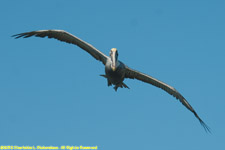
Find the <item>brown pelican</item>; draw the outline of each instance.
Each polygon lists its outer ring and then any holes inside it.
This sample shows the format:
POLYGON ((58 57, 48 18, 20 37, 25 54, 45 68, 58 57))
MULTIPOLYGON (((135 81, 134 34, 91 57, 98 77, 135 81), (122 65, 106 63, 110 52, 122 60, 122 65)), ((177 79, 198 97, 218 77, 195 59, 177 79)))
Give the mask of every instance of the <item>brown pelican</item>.
POLYGON ((57 39, 61 41, 77 45, 78 46, 87 52, 91 55, 96 59, 102 62, 105 66, 105 75, 100 75, 106 78, 108 83, 108 86, 115 85, 114 89, 117 91, 118 87, 124 88, 128 88, 129 90, 129 87, 123 82, 125 78, 136 79, 140 80, 147 83, 151 84, 157 87, 162 89, 173 96, 181 102, 185 107, 191 111, 200 122, 201 124, 204 128, 206 132, 210 132, 210 128, 205 124, 192 107, 187 101, 176 89, 169 85, 152 77, 148 75, 132 69, 127 66, 120 61, 118 59, 118 52, 116 48, 112 48, 110 51, 110 57, 107 56, 97 49, 88 43, 69 33, 65 31, 61 30, 38 30, 40 31, 35 31, 22 33, 14 35, 12 36, 16 38, 16 39, 21 37, 26 38, 33 36, 44 38, 44 37, 53 38, 57 39))

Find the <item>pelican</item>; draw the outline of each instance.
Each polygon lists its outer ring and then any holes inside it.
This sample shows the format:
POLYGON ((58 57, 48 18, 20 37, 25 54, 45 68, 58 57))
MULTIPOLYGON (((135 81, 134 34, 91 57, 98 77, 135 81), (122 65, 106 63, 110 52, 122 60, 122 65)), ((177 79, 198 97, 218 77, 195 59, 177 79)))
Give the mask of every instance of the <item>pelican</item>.
POLYGON ((40 30, 38 31, 34 31, 22 33, 14 35, 15 39, 23 37, 23 38, 27 38, 33 36, 44 38, 44 37, 53 38, 58 40, 64 42, 76 45, 87 52, 96 59, 102 62, 105 66, 105 75, 100 75, 107 79, 108 86, 116 85, 114 87, 114 88, 116 92, 119 87, 122 88, 130 88, 123 82, 125 78, 136 79, 155 86, 159 88, 160 88, 173 96, 181 102, 186 108, 192 112, 199 121, 200 123, 204 128, 206 132, 210 132, 210 128, 205 124, 192 107, 187 101, 176 89, 169 85, 148 75, 132 69, 120 61, 118 59, 118 51, 115 47, 110 50, 110 55, 109 57, 107 56, 90 44, 71 34, 63 30, 40 30))

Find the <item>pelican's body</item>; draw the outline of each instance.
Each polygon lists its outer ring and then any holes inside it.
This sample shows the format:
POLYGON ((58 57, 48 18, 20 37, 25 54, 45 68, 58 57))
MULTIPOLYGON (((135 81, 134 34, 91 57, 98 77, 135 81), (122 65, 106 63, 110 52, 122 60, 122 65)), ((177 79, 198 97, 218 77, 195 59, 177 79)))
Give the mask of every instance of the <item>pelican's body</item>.
POLYGON ((110 51, 110 57, 108 58, 107 59, 105 66, 105 75, 101 75, 105 77, 106 77, 108 82, 108 86, 112 85, 112 84, 116 86, 114 88, 117 92, 117 88, 120 87, 124 87, 129 88, 123 83, 125 76, 125 66, 122 62, 118 60, 118 52, 116 48, 112 48, 110 51))
POLYGON ((124 87, 128 88, 128 86, 127 86, 123 83, 125 76, 125 66, 122 62, 118 61, 119 65, 117 66, 115 70, 114 70, 111 68, 112 62, 113 61, 109 60, 106 63, 105 67, 105 71, 106 75, 103 77, 106 77, 108 82, 108 86, 113 85, 111 84, 115 85, 114 89, 117 90, 118 87, 122 87, 120 88, 124 87))
POLYGON ((130 88, 123 82, 125 78, 136 79, 153 85, 157 87, 162 89, 176 98, 188 109, 191 111, 200 122, 206 131, 210 131, 208 126, 204 123, 192 107, 187 101, 176 89, 169 85, 150 76, 130 68, 118 60, 118 52, 116 48, 112 48, 110 51, 110 55, 109 57, 104 54, 100 51, 88 43, 69 33, 62 30, 42 30, 38 31, 35 31, 23 33, 15 35, 13 35, 17 38, 23 37, 26 38, 32 36, 43 37, 54 38, 59 40, 65 42, 77 45, 78 46, 87 52, 91 55, 96 59, 102 62, 105 66, 105 75, 100 75, 106 78, 108 83, 108 86, 115 85, 114 89, 117 91, 118 87, 124 88, 130 88))

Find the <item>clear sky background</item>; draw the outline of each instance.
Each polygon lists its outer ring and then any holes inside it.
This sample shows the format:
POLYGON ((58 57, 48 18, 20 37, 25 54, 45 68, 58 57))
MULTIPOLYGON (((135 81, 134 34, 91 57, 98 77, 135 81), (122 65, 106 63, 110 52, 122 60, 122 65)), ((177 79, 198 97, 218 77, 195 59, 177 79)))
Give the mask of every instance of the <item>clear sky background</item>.
POLYGON ((0 144, 4 145, 55 146, 67 145, 80 146, 98 146, 99 150, 122 150, 126 149, 133 150, 163 149, 170 150, 209 150, 216 149, 221 150, 225 148, 225 78, 225 0, 155 0, 143 1, 139 0, 119 1, 94 0, 52 1, 41 0, 37 1, 9 1, 0 2, 0 34, 0 107, 0 144), (34 37, 27 39, 14 39, 10 36, 19 33, 44 29, 63 29, 90 43, 103 52, 108 55, 111 48, 116 47, 119 52, 119 59, 130 67, 148 74, 173 86, 184 96, 211 129, 213 134, 207 134, 192 113, 173 97, 160 89, 139 81, 127 79, 125 83, 132 89, 119 89, 116 93, 112 87, 108 87, 105 78, 98 76, 104 73, 104 66, 79 47, 51 39, 43 39, 34 37))

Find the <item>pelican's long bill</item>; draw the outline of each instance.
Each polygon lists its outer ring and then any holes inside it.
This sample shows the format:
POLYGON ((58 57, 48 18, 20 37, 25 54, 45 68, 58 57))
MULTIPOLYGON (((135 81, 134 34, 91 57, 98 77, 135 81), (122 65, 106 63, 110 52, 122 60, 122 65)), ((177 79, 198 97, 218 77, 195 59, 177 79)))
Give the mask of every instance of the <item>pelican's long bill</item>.
POLYGON ((111 67, 113 71, 115 71, 117 66, 117 57, 118 59, 117 55, 118 57, 117 50, 116 48, 112 48, 110 54, 112 63, 111 67))

